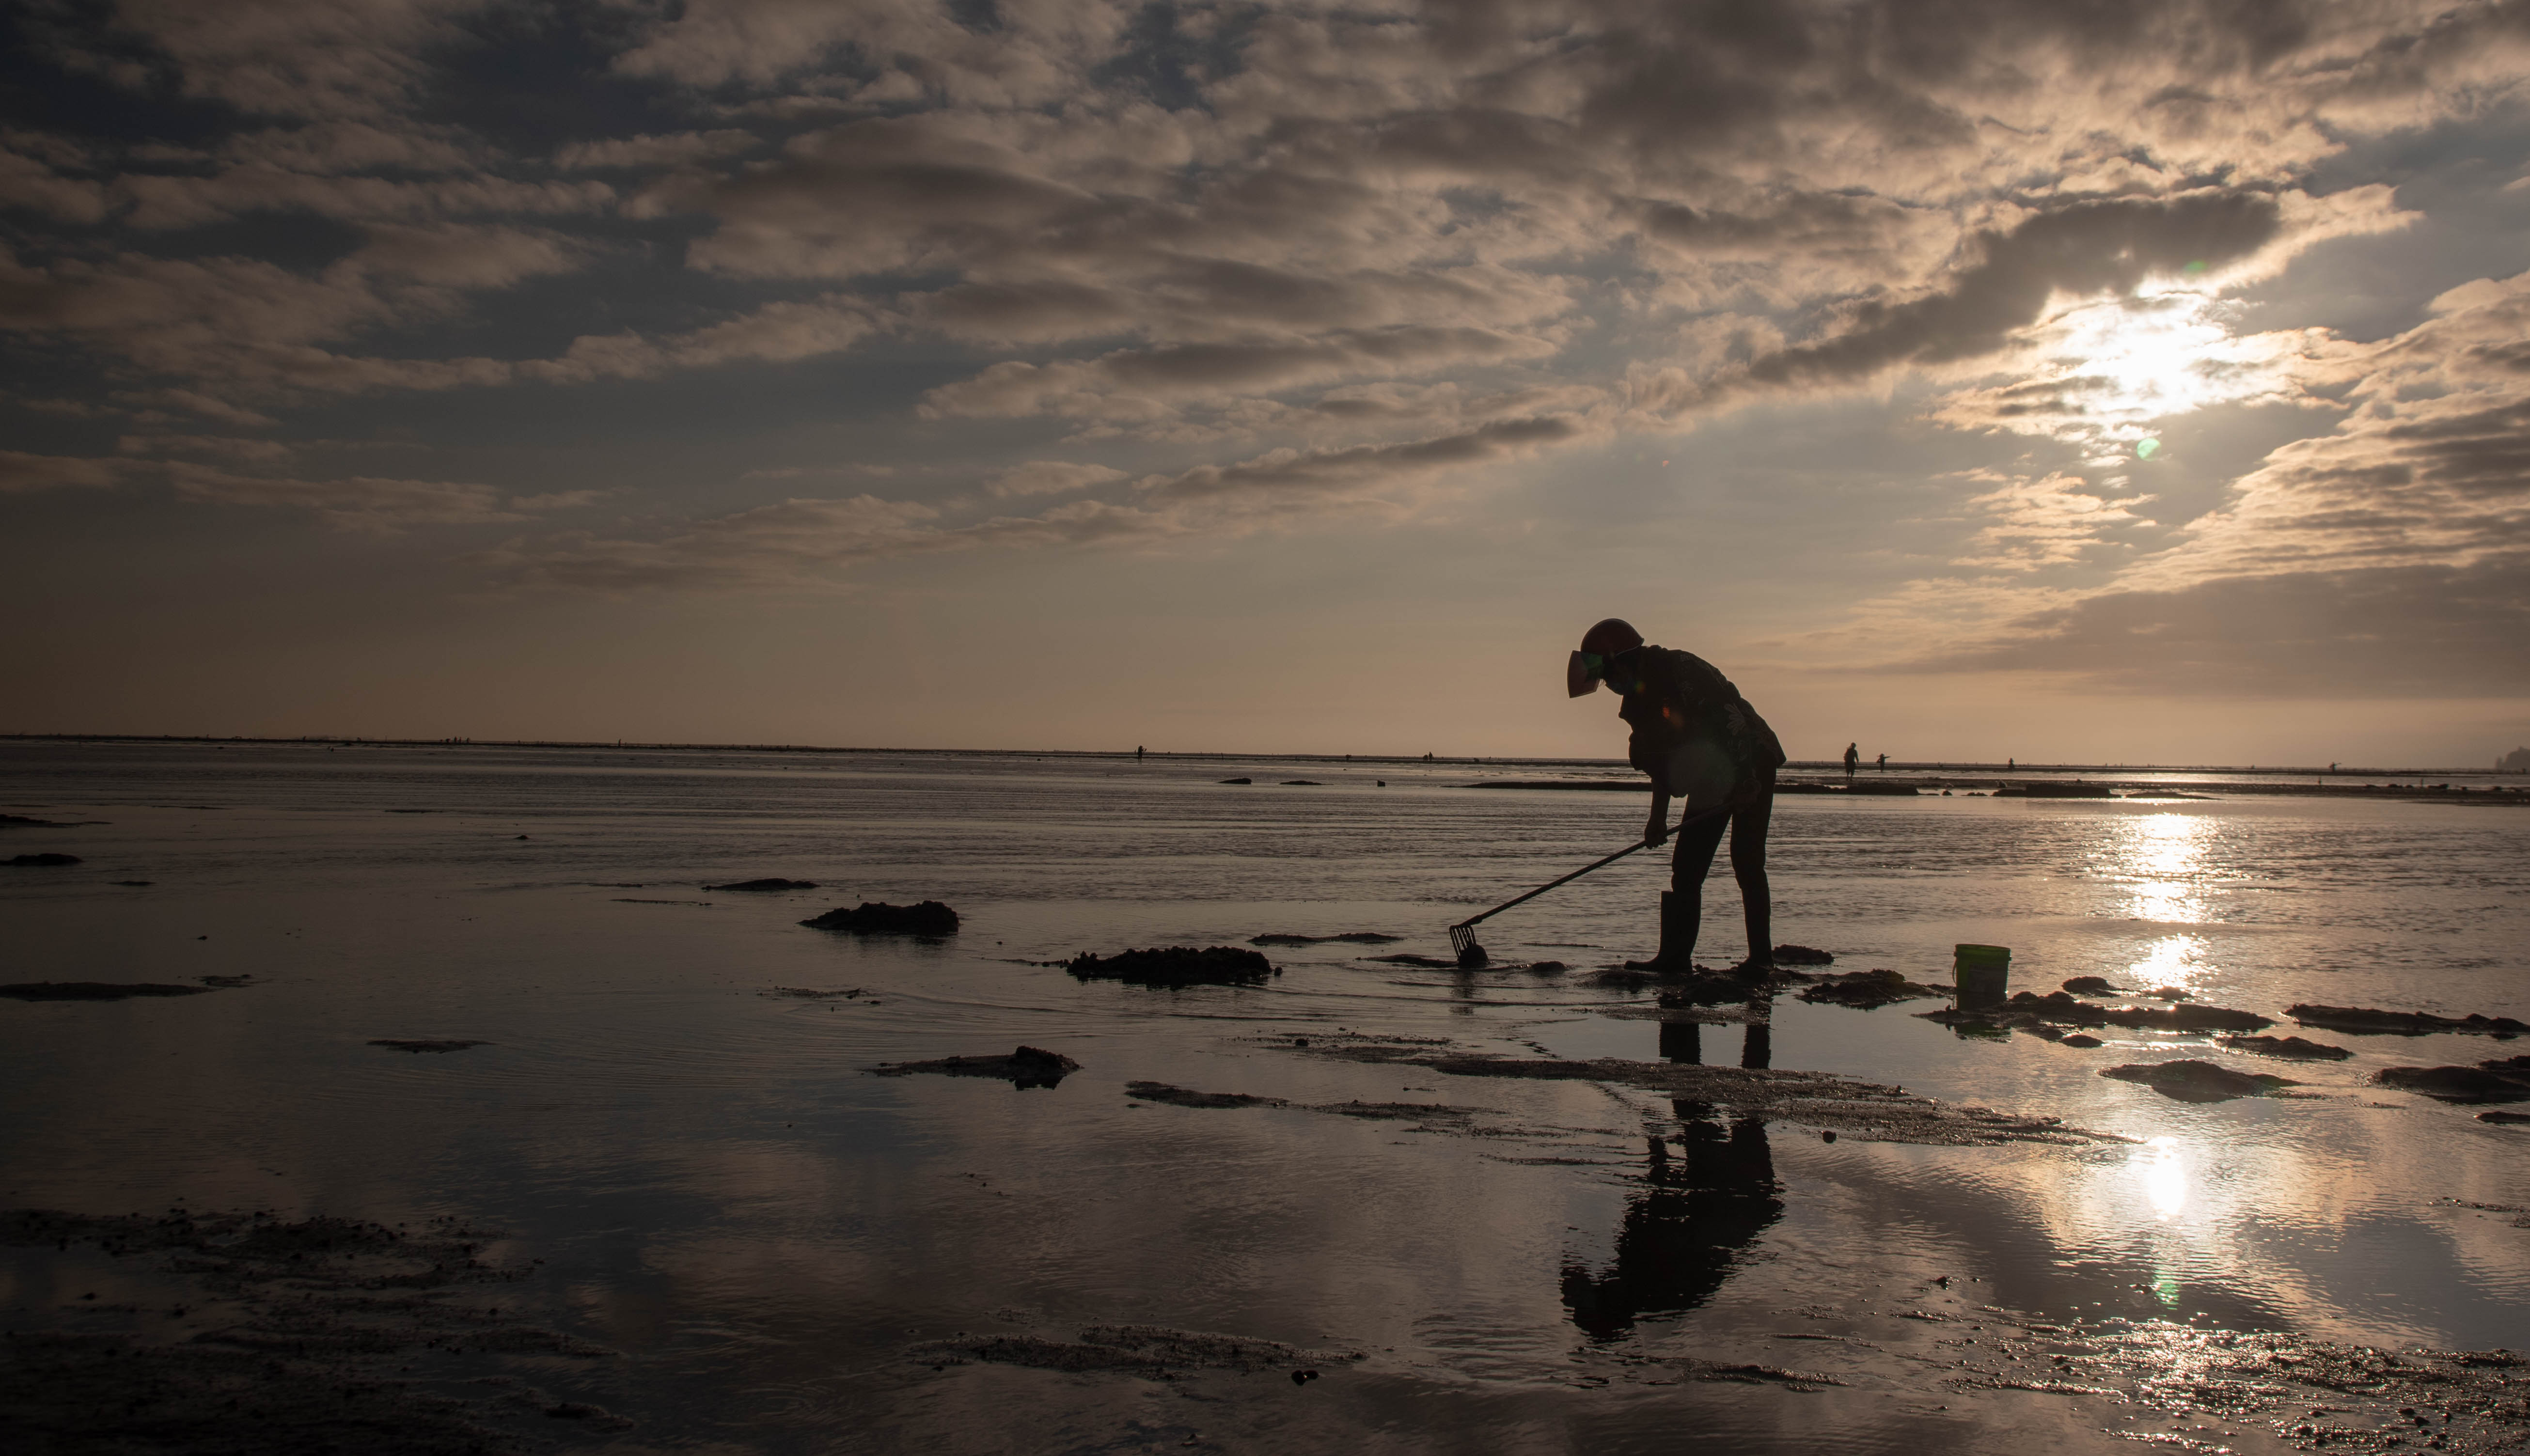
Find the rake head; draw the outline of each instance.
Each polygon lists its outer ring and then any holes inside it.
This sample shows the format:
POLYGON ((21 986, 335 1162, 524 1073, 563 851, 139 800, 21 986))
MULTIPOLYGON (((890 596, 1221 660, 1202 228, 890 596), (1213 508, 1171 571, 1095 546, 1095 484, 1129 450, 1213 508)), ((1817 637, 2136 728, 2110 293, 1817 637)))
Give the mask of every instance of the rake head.
POLYGON ((1489 962, 1488 952, 1477 943, 1472 925, 1460 924, 1450 927, 1450 936, 1458 968, 1471 970, 1485 967, 1489 962))

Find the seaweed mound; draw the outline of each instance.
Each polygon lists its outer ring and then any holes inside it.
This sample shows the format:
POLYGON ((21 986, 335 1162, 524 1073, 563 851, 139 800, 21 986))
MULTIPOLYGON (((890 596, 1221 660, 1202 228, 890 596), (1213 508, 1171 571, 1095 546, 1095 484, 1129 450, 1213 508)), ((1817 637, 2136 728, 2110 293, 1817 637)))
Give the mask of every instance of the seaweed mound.
POLYGON ((2291 1059, 2312 1060, 2344 1060, 2352 1055, 2348 1050, 2296 1037, 2247 1036, 2226 1036, 2218 1039, 2218 1044, 2228 1049, 2291 1059))
POLYGON ((133 998, 177 997, 206 994, 212 987, 160 984, 70 983, 37 982, 0 985, 0 997, 25 1000, 116 1000, 133 998))
POLYGON ((1898 971, 1883 967, 1827 978, 1799 993, 1799 999, 1813 1003, 1836 1003, 1865 1010, 1906 999, 1947 995, 1943 988, 1909 982, 1898 971))
POLYGON ((2464 1104, 2510 1103, 2530 1101, 2530 1055, 2487 1060, 2474 1066, 2390 1067, 2375 1073, 2374 1083, 2430 1097, 2440 1101, 2464 1104))
POLYGON ((1079 1069, 1079 1064, 1069 1056, 1021 1044, 1008 1056, 978 1055, 970 1056, 959 1055, 927 1061, 883 1064, 871 1069, 875 1075, 898 1076, 921 1073, 960 1076, 986 1077, 1009 1080, 1018 1089, 1057 1087, 1064 1077, 1079 1069))
POLYGON ((2460 1019, 2417 1012, 2405 1012, 2303 1003, 2286 1007, 2286 1014, 2301 1024, 2351 1034, 2421 1035, 2440 1032, 2469 1033, 2507 1037, 2530 1033, 2530 1025, 2507 1017, 2492 1017, 2473 1013, 2460 1019))
POLYGON ((1773 962, 1780 966, 1799 966, 1826 965, 1834 963, 1835 957, 1832 953, 1815 947, 1788 944, 1775 946, 1772 953, 1773 962))
POLYGON ((2101 1070, 2100 1075, 2149 1086, 2162 1095, 2181 1102, 2210 1103, 2249 1096, 2262 1096, 2299 1083, 2272 1075, 2239 1073, 2202 1060, 2186 1059, 2147 1064, 2127 1064, 2101 1070))
POLYGON ((716 892, 776 892, 818 889, 814 882, 770 877, 721 885, 703 886, 704 890, 716 892))
POLYGON ((1079 980, 1113 980, 1134 985, 1175 988, 1196 985, 1255 986, 1280 973, 1260 952, 1249 948, 1218 945, 1204 948, 1182 947, 1128 949, 1108 957, 1082 951, 1065 966, 1068 973, 1079 980))
POLYGON ((906 907, 880 902, 863 902, 853 909, 837 908, 800 922, 801 926, 851 934, 902 934, 930 937, 952 936, 960 931, 960 917, 950 906, 935 900, 926 900, 906 907))

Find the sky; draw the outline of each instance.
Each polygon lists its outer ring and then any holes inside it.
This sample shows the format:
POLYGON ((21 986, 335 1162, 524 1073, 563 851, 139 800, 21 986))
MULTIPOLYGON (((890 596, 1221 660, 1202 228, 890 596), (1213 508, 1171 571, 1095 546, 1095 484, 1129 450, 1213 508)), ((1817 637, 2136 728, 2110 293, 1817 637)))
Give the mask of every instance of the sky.
POLYGON ((1562 692, 1564 656, 1607 615, 1720 666, 1801 759, 1980 760, 2483 766, 2530 736, 2530 4, 2387 0, 1468 0, 1433 5, 962 0, 16 0, 0 19, 0 731, 517 738, 1494 756, 1622 756, 1614 698, 1562 692))

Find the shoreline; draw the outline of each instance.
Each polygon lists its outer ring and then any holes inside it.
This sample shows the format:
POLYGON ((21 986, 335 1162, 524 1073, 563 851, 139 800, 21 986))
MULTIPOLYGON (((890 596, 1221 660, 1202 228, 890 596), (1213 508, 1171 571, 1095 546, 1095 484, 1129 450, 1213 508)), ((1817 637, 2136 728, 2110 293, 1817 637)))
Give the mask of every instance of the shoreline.
MULTIPOLYGON (((1801 777, 1778 781, 1777 794, 1847 794, 1864 798, 1940 796, 1951 790, 1964 790, 1971 796, 2020 797, 2044 802, 2161 801, 2218 800, 2228 795, 2343 798, 2483 805, 2530 806, 2530 785, 2472 788, 2467 785, 2226 782, 2189 781, 2178 786, 2151 780, 2118 779, 2033 781, 2022 773, 2005 777, 1946 775, 1870 778, 1848 785, 1841 779, 1801 777)), ((1460 785, 1468 788, 1554 791, 1649 792, 1648 779, 1581 781, 1486 781, 1460 785)))
MULTIPOLYGON (((1531 757, 1390 754, 1282 753, 1005 747, 975 748, 761 743, 704 743, 653 741, 373 737, 335 735, 265 736, 251 735, 32 732, 0 732, 0 742, 178 744, 415 748, 479 748, 702 753, 723 752, 970 758, 1006 757, 1191 762, 1284 762, 1627 769, 1622 757, 1531 757)), ((2271 779, 2485 778, 2517 780, 2530 792, 2530 774, 2468 767, 2273 766, 2202 764, 2047 763, 1997 765, 1977 762, 1894 761, 1885 769, 1869 768, 1854 776, 1858 782, 1911 782, 1936 787, 1983 786, 2044 776, 2216 774, 2271 779)), ((1842 782, 1842 764, 1832 760, 1788 760, 1786 770, 1842 782)), ((2243 783, 2242 792, 2295 791, 2243 783)), ((1518 784, 1527 787, 1583 787, 1540 782, 1518 784)))

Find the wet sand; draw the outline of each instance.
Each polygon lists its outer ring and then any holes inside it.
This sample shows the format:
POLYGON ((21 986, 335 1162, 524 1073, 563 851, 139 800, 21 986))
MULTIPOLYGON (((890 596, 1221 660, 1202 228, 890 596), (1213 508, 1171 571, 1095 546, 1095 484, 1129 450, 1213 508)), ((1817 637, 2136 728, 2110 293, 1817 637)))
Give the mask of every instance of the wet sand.
MULTIPOLYGON (((0 1161, 0 1436, 14 1449, 406 1451, 1672 1450, 1684 1438, 1730 1450, 2517 1450, 2530 1440, 2530 1132, 2383 1077, 2400 1067, 2511 1077, 2502 1018, 2523 1018, 2519 832, 2438 805, 1788 800, 1778 822, 1779 931, 1838 959, 1718 999, 1611 968, 1648 948, 1622 929, 1655 878, 1585 882, 1487 927, 1503 965, 1462 973, 1447 960, 1447 923, 1591 856, 1629 813, 1622 799, 1458 790, 1439 770, 1243 791, 1201 763, 1162 780, 997 761, 960 777, 921 763, 819 782, 781 761, 429 754, 342 766, 272 750, 248 765, 17 762, 10 811, 54 821, 82 864, 7 885, 27 983, 221 988, 217 995, 0 1001, 0 1113, 16 1131, 0 1161), (2039 1007, 1948 1025, 1922 1017, 1951 941, 2008 944, 2039 1007), (1081 953, 1254 945, 1271 969, 1228 984, 1071 975, 1081 953), (814 911, 937 898, 958 908, 955 937, 837 935, 798 924, 814 911), (2260 1094, 2194 1104, 2102 1072, 2197 1063, 2256 1083, 2260 1094), (2313 1006, 2439 1016, 2325 1033, 2343 1058, 2271 1055, 2313 1006), (703 917, 620 898, 774 879, 821 888, 728 896, 703 917)), ((1736 930, 1720 886, 1708 921, 1736 930)))

